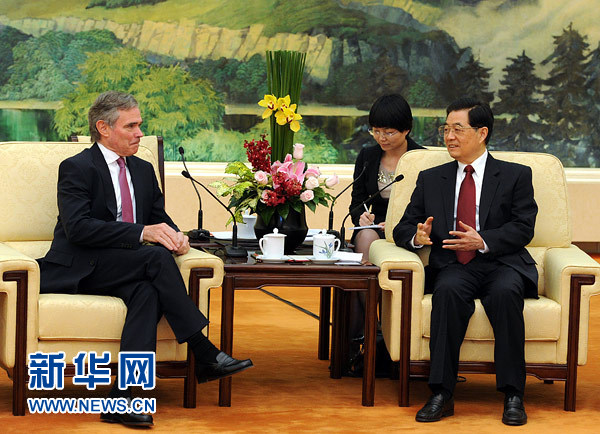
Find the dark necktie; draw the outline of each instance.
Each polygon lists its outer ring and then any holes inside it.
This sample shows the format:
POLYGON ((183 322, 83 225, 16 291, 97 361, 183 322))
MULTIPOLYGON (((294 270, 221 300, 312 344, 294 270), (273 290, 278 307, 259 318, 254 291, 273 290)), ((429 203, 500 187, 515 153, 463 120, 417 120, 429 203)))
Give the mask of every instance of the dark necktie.
MULTIPOLYGON (((456 231, 464 231, 459 225, 459 221, 460 221, 476 230, 476 192, 475 185, 472 174, 475 171, 471 165, 467 165, 464 169, 466 173, 465 177, 462 182, 460 188, 457 206, 456 227, 456 231)), ((469 262, 475 257, 476 253, 475 251, 456 251, 456 255, 459 262, 466 265, 469 262)))
POLYGON ((119 157, 117 161, 120 169, 118 178, 121 194, 122 220, 124 222, 128 222, 133 223, 133 211, 131 195, 129 187, 127 180, 126 172, 125 161, 123 157, 119 157))

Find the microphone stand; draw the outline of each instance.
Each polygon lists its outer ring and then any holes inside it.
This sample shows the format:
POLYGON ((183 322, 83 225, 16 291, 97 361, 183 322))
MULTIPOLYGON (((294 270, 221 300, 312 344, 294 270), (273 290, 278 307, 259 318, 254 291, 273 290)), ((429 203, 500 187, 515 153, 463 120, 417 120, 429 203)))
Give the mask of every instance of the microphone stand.
MULTIPOLYGON (((199 203, 199 207, 197 219, 197 229, 192 230, 188 231, 188 235, 190 239, 200 241, 208 241, 210 237, 210 233, 208 230, 202 229, 203 223, 203 215, 201 197, 196 186, 193 181, 191 183, 197 195, 199 203)), ((189 173, 184 155, 184 151, 183 147, 179 147, 178 151, 180 153, 185 170, 189 173)))
POLYGON ((328 224, 328 228, 327 233, 332 234, 342 242, 342 238, 341 233, 333 229, 334 218, 333 209, 334 205, 336 201, 341 195, 358 181, 365 173, 369 163, 368 161, 365 161, 362 170, 358 176, 347 186, 339 193, 335 196, 331 203, 329 213, 328 224))
POLYGON ((400 174, 394 178, 394 180, 376 192, 371 195, 365 200, 358 205, 351 209, 349 213, 345 217, 342 222, 340 230, 341 240, 341 246, 339 250, 347 251, 351 251, 347 246, 345 238, 345 222, 349 216, 357 210, 370 202, 379 195, 381 194, 381 192, 393 184, 400 181, 404 178, 404 175, 400 174))
POLYGON ((192 177, 188 171, 185 170, 181 172, 183 176, 189 179, 194 183, 199 185, 203 188, 221 205, 228 211, 232 218, 233 224, 232 238, 232 242, 231 246, 226 246, 225 253, 227 257, 247 257, 247 251, 244 247, 238 246, 238 228, 236 220, 234 215, 230 209, 222 202, 206 187, 201 183, 192 177))

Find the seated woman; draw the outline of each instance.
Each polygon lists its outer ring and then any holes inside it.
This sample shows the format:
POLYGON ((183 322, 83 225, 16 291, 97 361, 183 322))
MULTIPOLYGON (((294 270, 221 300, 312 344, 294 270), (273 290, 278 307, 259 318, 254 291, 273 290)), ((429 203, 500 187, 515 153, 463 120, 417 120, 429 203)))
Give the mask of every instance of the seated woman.
MULTIPOLYGON (((353 187, 350 209, 354 208, 393 180, 396 167, 400 158, 406 151, 416 149, 424 149, 408 136, 412 128, 412 113, 410 107, 404 98, 398 94, 384 95, 377 99, 371 108, 369 115, 369 131, 379 145, 363 148, 359 154, 355 163, 354 180, 358 177, 362 171, 365 163, 369 164, 363 177, 353 187)), ((369 247, 374 240, 384 238, 385 219, 391 187, 388 187, 368 205, 370 213, 363 209, 354 212, 351 217, 355 226, 366 226, 376 224, 381 228, 356 230, 353 235, 352 241, 355 246, 355 252, 363 253, 363 259, 368 259, 369 247)))
MULTIPOLYGON (((412 128, 412 112, 406 100, 399 94, 381 96, 373 103, 369 115, 369 131, 378 145, 363 148, 357 157, 353 178, 357 179, 366 163, 368 165, 364 175, 353 186, 350 210, 358 206, 370 196, 393 181, 395 169, 400 158, 405 152, 415 149, 424 149, 408 136, 412 128)), ((351 217, 355 226, 379 225, 379 228, 355 230, 351 241, 354 245, 355 252, 363 253, 363 259, 368 261, 369 249, 372 242, 384 237, 385 221, 391 187, 388 187, 368 204, 369 212, 363 209, 354 212, 351 217)), ((364 294, 352 293, 352 307, 349 320, 350 355, 348 375, 361 375, 355 364, 358 347, 363 337, 364 311, 364 294)))

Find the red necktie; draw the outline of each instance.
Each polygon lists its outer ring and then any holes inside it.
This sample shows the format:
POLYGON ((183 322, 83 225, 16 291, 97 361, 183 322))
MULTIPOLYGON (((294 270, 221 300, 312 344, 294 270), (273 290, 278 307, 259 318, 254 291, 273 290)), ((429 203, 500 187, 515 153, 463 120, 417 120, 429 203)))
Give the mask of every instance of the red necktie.
POLYGON ((123 157, 119 157, 117 161, 120 169, 118 178, 121 192, 122 222, 127 222, 134 223, 133 215, 133 211, 131 195, 129 187, 127 180, 126 172, 125 161, 123 157))
MULTIPOLYGON (((462 182, 460 188, 457 206, 456 227, 456 231, 464 231, 459 225, 459 221, 460 221, 476 230, 476 192, 475 185, 472 174, 475 171, 471 165, 467 165, 464 169, 466 173, 465 177, 462 182)), ((466 264, 472 260, 476 255, 476 251, 456 251, 456 255, 459 262, 463 264, 466 264)))

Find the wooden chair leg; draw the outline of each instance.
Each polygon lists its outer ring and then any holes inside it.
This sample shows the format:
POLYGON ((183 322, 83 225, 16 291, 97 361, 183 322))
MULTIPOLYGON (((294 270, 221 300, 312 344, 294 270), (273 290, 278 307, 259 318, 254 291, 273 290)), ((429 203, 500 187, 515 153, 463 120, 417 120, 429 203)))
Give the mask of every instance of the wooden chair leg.
POLYGON ((188 344, 188 354, 186 372, 186 376, 184 379, 184 395, 183 404, 184 408, 196 408, 196 391, 197 383, 195 375, 195 361, 194 356, 188 344))

